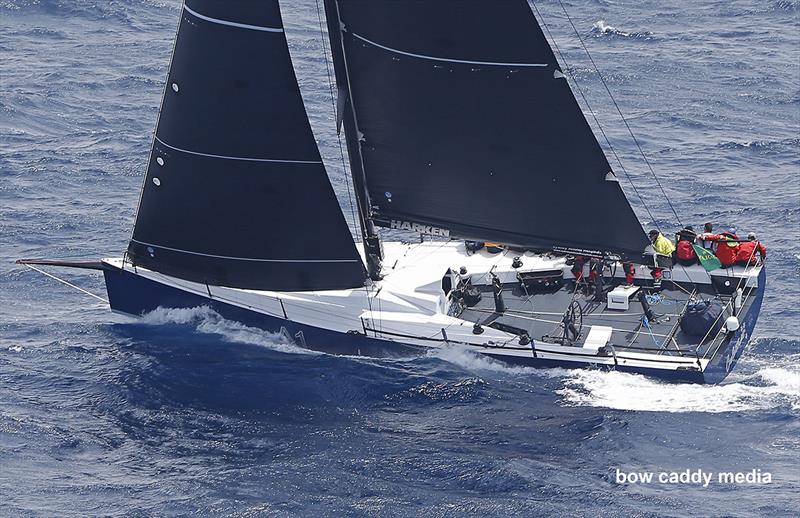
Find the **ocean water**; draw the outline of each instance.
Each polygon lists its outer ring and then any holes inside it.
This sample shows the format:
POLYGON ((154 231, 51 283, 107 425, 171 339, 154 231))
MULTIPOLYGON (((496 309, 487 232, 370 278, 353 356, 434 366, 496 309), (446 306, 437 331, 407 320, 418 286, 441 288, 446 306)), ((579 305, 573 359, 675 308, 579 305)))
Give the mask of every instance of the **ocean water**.
MULTIPOLYGON (((0 516, 87 516, 91 515, 338 516, 342 515, 617 516, 796 516, 800 503, 800 137, 800 2, 765 0, 569 0, 566 7, 684 223, 716 222, 719 227, 758 232, 769 249, 769 287, 755 338, 733 374, 719 386, 673 385, 625 373, 509 368, 456 348, 409 360, 378 360, 311 353, 268 333, 225 320, 207 310, 158 311, 139 321, 112 314, 103 303, 12 263, 18 257, 96 257, 120 255, 127 244, 180 8, 177 0, 0 0, 0 505, 0 516), (617 483, 616 468, 626 472, 769 472, 770 484, 617 483)), ((660 226, 677 224, 556 0, 536 3, 580 87, 660 226)), ((346 187, 335 134, 315 0, 293 0, 284 6, 288 38, 320 147, 344 204, 346 187)), ((102 279, 92 273, 62 272, 72 283, 102 295, 102 279)), ((645 225, 654 223, 622 178, 645 225)))

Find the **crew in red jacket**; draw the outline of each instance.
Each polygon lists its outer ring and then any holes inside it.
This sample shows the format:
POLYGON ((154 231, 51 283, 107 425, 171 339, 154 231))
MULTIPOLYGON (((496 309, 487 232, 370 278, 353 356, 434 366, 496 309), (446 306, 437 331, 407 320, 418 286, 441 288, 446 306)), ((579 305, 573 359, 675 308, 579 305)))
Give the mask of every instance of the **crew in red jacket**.
POLYGON ((691 242, 686 240, 681 240, 677 243, 676 250, 676 257, 679 263, 684 266, 690 266, 696 263, 698 259, 691 242))
POLYGON ((723 267, 728 267, 732 266, 736 263, 739 246, 738 237, 737 235, 731 232, 724 232, 715 236, 717 243, 716 255, 723 267))
POLYGON ((693 247, 696 238, 696 234, 691 226, 687 226, 676 234, 676 247, 675 258, 677 259, 678 263, 684 266, 690 266, 696 263, 698 259, 695 251, 693 247))
POLYGON ((763 262, 766 257, 766 247, 758 241, 757 241, 754 233, 748 233, 748 240, 750 241, 740 243, 738 249, 736 260, 736 263, 742 265, 756 265, 763 262), (756 257, 756 254, 760 255, 760 259, 756 257))

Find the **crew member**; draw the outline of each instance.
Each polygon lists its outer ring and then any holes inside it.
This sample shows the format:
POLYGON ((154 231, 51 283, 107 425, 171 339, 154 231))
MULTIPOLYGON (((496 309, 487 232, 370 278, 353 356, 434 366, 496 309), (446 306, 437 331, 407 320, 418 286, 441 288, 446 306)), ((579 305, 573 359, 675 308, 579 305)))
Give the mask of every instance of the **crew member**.
POLYGON ((628 286, 632 286, 634 284, 635 276, 635 267, 633 263, 627 262, 629 263, 623 263, 623 269, 625 273, 626 282, 628 286))
POLYGON ((655 264, 651 269, 651 275, 654 280, 654 288, 660 288, 663 271, 662 262, 658 260, 661 255, 662 259, 666 257, 670 264, 673 252, 675 252, 675 246, 670 240, 664 237, 658 230, 654 229, 649 231, 649 236, 654 253, 655 264))
POLYGON ((738 236, 732 231, 728 232, 724 232, 718 235, 716 240, 716 250, 715 254, 724 268, 732 267, 736 263, 739 247, 738 236))
POLYGON ((757 265, 764 262, 766 258, 766 247, 757 240, 755 234, 751 232, 748 235, 748 241, 739 243, 736 259, 736 264, 747 266, 748 265, 757 265), (756 254, 759 254, 760 258, 756 258, 756 254))
POLYGON ((675 249, 675 245, 670 240, 665 237, 658 230, 654 229, 649 231, 649 236, 655 253, 660 255, 671 256, 675 249))
POLYGON ((704 229, 703 233, 698 236, 701 246, 709 250, 713 250, 715 242, 719 237, 713 230, 713 224, 710 222, 706 222, 704 225, 704 229))
POLYGON ((584 266, 586 262, 587 258, 584 256, 577 255, 579 256, 575 256, 573 265, 571 271, 577 282, 582 279, 583 275, 584 266))
POLYGON ((695 251, 693 245, 697 236, 692 227, 687 225, 685 228, 679 231, 676 235, 677 242, 676 247, 675 257, 678 263, 684 266, 690 266, 696 263, 698 259, 695 251))

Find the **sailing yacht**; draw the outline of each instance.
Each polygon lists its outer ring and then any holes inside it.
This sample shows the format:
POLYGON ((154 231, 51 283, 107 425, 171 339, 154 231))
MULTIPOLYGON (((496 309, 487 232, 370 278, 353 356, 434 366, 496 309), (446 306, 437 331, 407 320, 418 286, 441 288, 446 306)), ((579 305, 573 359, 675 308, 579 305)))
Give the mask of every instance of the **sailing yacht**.
POLYGON ((159 308, 209 307, 226 318, 281 334, 306 347, 333 353, 382 356, 418 354, 434 348, 457 346, 515 365, 612 369, 696 383, 719 383, 734 367, 754 330, 767 281, 763 266, 716 268, 664 265, 664 284, 653 286, 653 257, 642 254, 649 242, 526 0, 324 1, 337 90, 337 130, 343 132, 348 152, 358 236, 353 238, 317 148, 291 62, 278 1, 185 0, 132 236, 124 256, 85 263, 22 259, 21 263, 102 269, 112 310, 138 316, 159 308))

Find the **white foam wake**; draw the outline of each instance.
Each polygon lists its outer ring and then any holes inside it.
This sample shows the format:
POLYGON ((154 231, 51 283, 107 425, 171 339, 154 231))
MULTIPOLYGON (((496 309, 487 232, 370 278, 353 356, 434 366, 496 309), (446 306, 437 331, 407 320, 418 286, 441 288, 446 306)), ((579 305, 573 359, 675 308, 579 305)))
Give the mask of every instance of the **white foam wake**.
POLYGON ((207 306, 202 306, 191 308, 159 308, 143 316, 142 321, 147 324, 157 325, 172 324, 193 326, 198 333, 217 335, 229 342, 249 344, 265 347, 278 351, 288 353, 317 354, 313 351, 299 347, 287 334, 269 332, 233 321, 224 318, 207 306))
POLYGON ((789 406, 793 410, 800 410, 800 368, 789 366, 765 368, 736 381, 715 385, 692 385, 661 382, 644 376, 611 371, 573 371, 564 381, 566 386, 556 392, 562 395, 567 405, 601 407, 626 410, 672 412, 708 412, 713 413, 739 411, 755 411, 789 406))
POLYGON ((453 345, 428 350, 427 357, 437 358, 472 372, 493 372, 517 375, 526 374, 533 374, 546 377, 557 378, 563 377, 570 372, 565 369, 546 369, 516 366, 509 365, 468 349, 464 346, 453 345))

